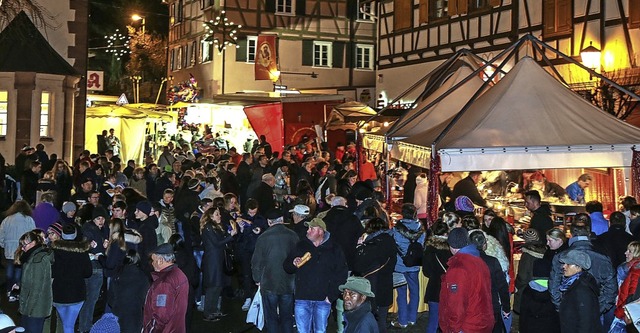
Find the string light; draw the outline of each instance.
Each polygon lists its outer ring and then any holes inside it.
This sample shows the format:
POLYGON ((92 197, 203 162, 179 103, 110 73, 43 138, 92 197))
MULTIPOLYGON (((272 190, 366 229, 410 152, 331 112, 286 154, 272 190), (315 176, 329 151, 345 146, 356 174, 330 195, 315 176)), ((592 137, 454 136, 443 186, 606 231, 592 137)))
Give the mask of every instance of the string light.
POLYGON ((130 37, 124 35, 119 32, 118 28, 114 34, 105 36, 104 37, 107 41, 107 48, 106 52, 111 53, 119 60, 125 55, 130 53, 130 37))
POLYGON ((241 25, 237 25, 233 22, 228 20, 225 11, 221 11, 219 15, 216 16, 214 20, 203 23, 203 27, 205 28, 205 34, 202 42, 212 45, 216 45, 219 53, 226 49, 227 46, 232 46, 239 47, 237 43, 237 30, 243 27, 241 25))

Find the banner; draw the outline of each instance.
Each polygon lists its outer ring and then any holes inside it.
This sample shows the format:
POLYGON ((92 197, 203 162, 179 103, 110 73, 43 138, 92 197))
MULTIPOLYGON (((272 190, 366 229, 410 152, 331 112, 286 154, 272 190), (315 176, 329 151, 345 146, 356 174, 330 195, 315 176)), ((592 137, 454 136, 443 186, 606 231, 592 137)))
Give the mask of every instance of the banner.
POLYGON ((266 103, 244 107, 244 111, 251 125, 257 136, 264 135, 269 143, 270 143, 274 152, 276 151, 283 152, 284 140, 283 107, 282 103, 266 103))
POLYGON ((255 80, 271 80, 275 82, 279 75, 276 61, 277 57, 276 52, 276 36, 272 35, 260 35, 257 40, 257 46, 255 58, 255 80))

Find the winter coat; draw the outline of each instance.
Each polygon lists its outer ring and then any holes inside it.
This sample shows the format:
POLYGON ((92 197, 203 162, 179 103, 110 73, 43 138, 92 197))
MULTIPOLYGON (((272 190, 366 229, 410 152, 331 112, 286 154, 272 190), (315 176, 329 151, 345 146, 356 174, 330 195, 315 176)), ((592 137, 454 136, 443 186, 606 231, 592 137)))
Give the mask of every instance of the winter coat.
POLYGON ((441 281, 447 267, 448 260, 452 257, 452 255, 448 245, 446 236, 434 236, 427 238, 425 245, 425 250, 423 258, 422 271, 425 276, 429 279, 426 289, 424 298, 425 302, 439 302, 439 298, 441 287, 441 281))
POLYGON ((172 265, 160 271, 151 273, 153 280, 145 299, 143 314, 143 328, 142 333, 186 333, 186 313, 189 302, 188 296, 189 290, 188 280, 182 271, 176 265, 172 265))
POLYGON ((602 333, 604 331, 600 322, 600 307, 598 303, 598 297, 599 291, 598 284, 595 278, 587 272, 583 272, 581 276, 569 286, 568 290, 562 293, 562 298, 559 309, 559 315, 562 333, 602 333))
POLYGON ((385 307, 390 306, 393 302, 393 273, 397 258, 395 248, 395 242, 389 230, 382 230, 367 236, 363 243, 358 245, 354 262, 353 271, 356 276, 365 276, 370 282, 372 290, 375 295, 374 302, 379 307, 385 307))
POLYGON ((419 218, 427 218, 427 203, 428 183, 427 178, 417 177, 416 180, 416 185, 413 202, 416 208, 417 216, 419 218))
POLYGON ((60 239, 52 242, 51 247, 53 250, 54 261, 52 267, 53 287, 53 300, 55 303, 68 304, 77 303, 85 300, 86 296, 85 278, 92 276, 92 265, 88 253, 90 247, 89 242, 65 240, 60 239))
POLYGON ((293 294, 294 290, 294 282, 295 276, 284 271, 282 263, 295 248, 299 240, 295 232, 291 230, 282 224, 275 224, 268 228, 257 240, 251 263, 252 275, 253 279, 256 283, 260 283, 261 290, 270 292, 279 295, 293 294))
POLYGON ((331 208, 323 219, 327 227, 327 231, 329 231, 333 237, 333 241, 340 245, 345 256, 349 270, 353 270, 356 253, 356 247, 358 239, 363 233, 364 229, 358 218, 351 213, 345 206, 336 206, 331 208))
POLYGON ((258 209, 259 213, 263 215, 267 212, 275 207, 275 202, 273 188, 264 182, 260 182, 260 183, 249 195, 250 198, 254 198, 258 203, 258 209))
POLYGON ((108 247, 104 256, 99 256, 98 260, 100 264, 104 269, 105 277, 115 277, 116 273, 124 264, 124 260, 126 256, 126 252, 120 248, 117 242, 112 242, 108 247))
POLYGON ((50 225, 58 221, 60 217, 60 213, 53 205, 53 203, 41 202, 35 208, 32 213, 32 217, 35 223, 37 228, 41 229, 46 231, 50 225))
POLYGON ((443 332, 463 332, 486 333, 492 332, 495 322, 492 307, 490 273, 488 267, 479 257, 477 249, 472 245, 462 249, 448 260, 448 269, 442 279, 442 286, 440 295, 439 314, 439 325, 443 332))
POLYGON ((411 241, 417 241, 421 244, 424 244, 425 235, 419 220, 400 219, 396 224, 392 230, 393 237, 397 245, 397 258, 395 268, 395 272, 405 273, 406 272, 417 272, 420 270, 420 266, 406 267, 403 262, 402 256, 406 254, 409 245, 411 241))
POLYGON ((37 245, 21 255, 22 271, 22 276, 20 284, 19 312, 24 316, 43 318, 48 317, 51 313, 53 299, 52 292, 52 287, 50 283, 52 276, 51 268, 52 258, 51 254, 47 248, 41 245, 37 245))
POLYGON ((4 248, 4 257, 9 260, 14 260, 14 254, 19 245, 19 238, 25 233, 31 230, 35 229, 35 223, 31 216, 27 216, 20 213, 16 213, 5 218, 0 225, 0 247, 4 248))
POLYGON ((487 247, 485 251, 486 254, 495 258, 498 260, 502 269, 506 273, 509 269, 509 265, 510 261, 506 256, 501 244, 496 238, 490 235, 483 231, 487 242, 487 247))
POLYGON ((236 242, 237 255, 250 258, 253 255, 258 237, 267 230, 268 226, 267 220, 263 216, 258 214, 251 216, 245 213, 240 217, 244 220, 252 222, 250 225, 248 224, 244 227, 242 232, 239 236, 236 242), (259 233, 254 232, 259 230, 259 233))
POLYGON ((516 291, 514 297, 514 310, 518 313, 520 312, 520 308, 522 293, 533 277, 533 265, 536 260, 542 259, 546 250, 545 246, 541 244, 535 244, 527 243, 522 248, 522 253, 515 282, 516 291))
POLYGON ((344 311, 343 315, 345 323, 344 329, 343 333, 378 333, 379 331, 377 322, 371 310, 371 304, 368 299, 357 308, 351 311, 344 311))
POLYGON ((207 224, 202 231, 202 236, 204 251, 202 262, 202 279, 203 287, 220 287, 224 286, 224 275, 223 271, 224 259, 224 251, 226 244, 232 241, 233 237, 222 231, 216 230, 211 224, 207 224))
POLYGON ((598 296, 600 313, 604 313, 610 309, 615 305, 615 299, 617 295, 617 285, 615 277, 615 272, 609 258, 605 255, 594 250, 587 236, 573 236, 577 240, 572 242, 567 251, 560 253, 553 258, 552 268, 549 283, 549 289, 554 303, 556 307, 560 306, 561 295, 559 288, 563 274, 560 261, 570 250, 579 250, 585 252, 591 258, 591 267, 589 272, 596 279, 599 290, 598 296))
POLYGON ((196 191, 190 190, 185 188, 185 189, 179 191, 175 197, 177 199, 174 201, 175 213, 175 218, 183 222, 188 221, 191 215, 198 209, 200 202, 200 197, 196 191))
POLYGON ((146 294, 149 288, 149 281, 143 270, 137 265, 129 263, 121 267, 111 281, 108 293, 108 302, 113 313, 117 316, 120 327, 122 333, 139 333, 142 327, 143 309, 146 294))
POLYGON ((317 247, 307 238, 299 241, 283 263, 283 267, 286 272, 290 274, 295 274, 295 300, 304 300, 321 301, 328 298, 331 303, 340 297, 338 286, 346 282, 348 271, 345 257, 340 246, 332 241, 330 232, 325 232, 323 242, 317 247), (294 258, 303 256, 306 252, 310 252, 311 258, 307 263, 300 267, 296 267, 293 263, 294 258))
POLYGON ((129 179, 129 187, 130 187, 136 190, 142 194, 143 196, 147 197, 147 180, 143 177, 142 179, 138 179, 134 176, 129 179))
POLYGON ((519 333, 538 333, 542 332, 549 333, 560 333, 560 321, 559 316, 551 300, 550 294, 548 290, 548 278, 533 279, 525 286, 521 294, 521 300, 519 322, 519 333))
POLYGON ((502 271, 498 261, 496 258, 489 256, 482 252, 480 252, 480 257, 485 263, 489 269, 491 281, 491 294, 494 317, 497 323, 501 318, 501 312, 507 313, 511 312, 510 302, 509 287, 506 280, 506 275, 502 271))
POLYGON ((624 319, 625 312, 624 311, 623 306, 634 300, 630 299, 636 291, 638 284, 640 280, 640 262, 636 261, 636 263, 630 269, 624 281, 620 287, 616 304, 615 316, 621 319, 624 319))
POLYGON ((633 236, 625 231, 625 225, 611 225, 608 231, 600 235, 594 243, 595 246, 599 246, 611 260, 613 267, 617 267, 621 264, 626 261, 625 253, 629 243, 635 240, 633 236))
POLYGON ((105 253, 107 251, 104 247, 104 241, 108 239, 109 234, 109 230, 106 222, 101 229, 93 222, 86 222, 82 227, 82 233, 86 241, 90 243, 95 240, 96 247, 89 250, 90 253, 95 254, 105 253))
POLYGON ((537 231, 540 238, 540 241, 544 241, 544 235, 546 235, 546 232, 554 227, 554 223, 551 217, 551 210, 549 205, 544 204, 534 211, 530 223, 529 227, 533 228, 537 231))
POLYGON ((480 194, 475 183, 471 177, 466 177, 455 184, 453 189, 451 202, 455 202, 456 198, 460 196, 468 196, 475 205, 486 207, 486 201, 480 194))
MULTIPOLYGON (((148 258, 149 253, 153 250, 158 246, 156 233, 155 231, 159 224, 157 216, 153 214, 143 221, 138 221, 138 231, 142 237, 142 242, 140 243, 139 250, 140 258, 148 258)), ((145 266, 143 264, 143 269, 145 266)))

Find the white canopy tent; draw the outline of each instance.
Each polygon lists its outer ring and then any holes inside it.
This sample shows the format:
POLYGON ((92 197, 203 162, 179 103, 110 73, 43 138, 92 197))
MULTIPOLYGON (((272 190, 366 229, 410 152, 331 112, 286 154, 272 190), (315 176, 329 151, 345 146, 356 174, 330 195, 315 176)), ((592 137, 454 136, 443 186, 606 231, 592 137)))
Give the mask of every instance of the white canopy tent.
POLYGON ((400 151, 405 149, 421 151, 424 159, 419 165, 429 167, 430 147, 434 144, 441 158, 442 171, 499 170, 551 168, 614 167, 631 166, 632 147, 640 143, 640 130, 604 112, 570 90, 542 68, 531 58, 525 57, 498 83, 473 102, 470 106, 439 140, 435 142, 452 120, 453 116, 428 130, 405 139, 397 145, 400 151))

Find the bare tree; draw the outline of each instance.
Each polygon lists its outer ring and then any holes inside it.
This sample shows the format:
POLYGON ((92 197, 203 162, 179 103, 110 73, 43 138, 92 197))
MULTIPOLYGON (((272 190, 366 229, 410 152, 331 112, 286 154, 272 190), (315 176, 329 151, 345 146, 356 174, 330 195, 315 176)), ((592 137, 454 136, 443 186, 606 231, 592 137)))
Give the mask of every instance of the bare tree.
POLYGON ((5 26, 19 13, 23 11, 31 17, 35 25, 39 27, 56 29, 58 27, 52 22, 55 22, 55 18, 46 8, 46 7, 40 4, 35 0, 0 0, 0 26, 5 26))

